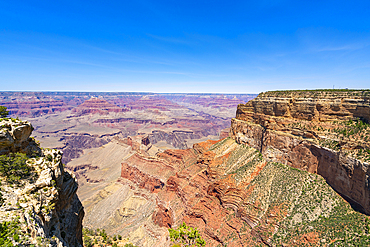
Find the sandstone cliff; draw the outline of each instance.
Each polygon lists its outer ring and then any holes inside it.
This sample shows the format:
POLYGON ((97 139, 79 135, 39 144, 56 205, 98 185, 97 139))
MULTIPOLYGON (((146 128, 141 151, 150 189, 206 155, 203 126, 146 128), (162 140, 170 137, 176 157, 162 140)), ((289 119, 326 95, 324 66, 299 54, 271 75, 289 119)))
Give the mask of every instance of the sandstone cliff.
POLYGON ((27 246, 34 244, 45 246, 82 246, 82 222, 84 211, 81 203, 76 194, 78 186, 74 175, 64 170, 62 162, 62 151, 41 149, 36 141, 29 137, 33 129, 29 122, 12 119, 0 119, 0 166, 1 188, 0 224, 2 224, 1 232, 2 240, 7 241, 8 245, 27 246))
POLYGON ((370 152, 370 94, 369 90, 314 90, 310 91, 279 91, 262 93, 255 99, 244 105, 239 105, 237 111, 236 118, 232 119, 230 135, 237 143, 244 144, 258 149, 266 159, 318 174, 324 177, 331 186, 361 210, 369 214, 370 210, 369 170, 370 152))

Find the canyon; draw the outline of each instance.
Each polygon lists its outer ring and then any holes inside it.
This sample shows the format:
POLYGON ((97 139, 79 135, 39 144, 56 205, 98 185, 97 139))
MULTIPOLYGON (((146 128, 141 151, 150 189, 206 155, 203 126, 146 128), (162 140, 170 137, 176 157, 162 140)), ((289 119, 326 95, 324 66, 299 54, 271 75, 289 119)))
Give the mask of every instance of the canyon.
POLYGON ((61 149, 64 153, 62 161, 66 164, 73 159, 77 158, 89 149, 100 147, 110 141, 115 137, 122 138, 138 135, 148 135, 152 142, 160 150, 171 148, 189 148, 196 142, 207 139, 218 139, 222 130, 229 127, 230 119, 234 115, 235 107, 240 103, 244 103, 256 96, 252 94, 174 94, 94 92, 0 92, 0 105, 6 106, 11 116, 29 120, 34 126, 33 136, 39 140, 42 147, 61 149), (209 101, 209 105, 204 104, 209 101))
MULTIPOLYGON (((79 185, 77 194, 85 210, 83 226, 88 229, 104 229, 111 235, 122 235, 120 246, 130 243, 140 246, 172 246, 168 233, 168 228, 175 228, 184 222, 191 227, 196 227, 208 246, 369 246, 370 236, 368 168, 370 160, 370 90, 296 90, 263 92, 256 96, 240 95, 107 93, 44 93, 44 97, 49 97, 64 102, 68 109, 28 117, 35 122, 35 136, 41 139, 41 146, 60 147, 65 153, 65 169, 74 173, 79 185)), ((13 97, 8 95, 5 101, 13 97)))
POLYGON ((122 140, 118 139, 71 162, 71 168, 83 163, 90 166, 95 170, 82 169, 83 180, 89 187, 81 187, 87 213, 84 222, 85 226, 91 228, 98 225, 112 234, 120 234, 139 246, 171 246, 166 229, 178 227, 182 222, 198 229, 208 246, 325 246, 332 244, 343 246, 369 245, 368 192, 367 169, 370 156, 369 149, 369 91, 318 91, 290 91, 261 93, 258 97, 237 107, 236 117, 232 119, 228 136, 221 140, 208 140, 194 144, 192 148, 179 150, 169 149, 159 152, 151 150, 155 147, 149 135, 139 135, 122 140), (103 159, 117 149, 121 150, 116 160, 121 159, 121 165, 105 164, 103 159), (120 176, 97 182, 99 172, 104 172, 110 169, 120 176), (88 191, 97 191, 92 196, 88 191), (89 178, 95 183, 88 183, 89 178))

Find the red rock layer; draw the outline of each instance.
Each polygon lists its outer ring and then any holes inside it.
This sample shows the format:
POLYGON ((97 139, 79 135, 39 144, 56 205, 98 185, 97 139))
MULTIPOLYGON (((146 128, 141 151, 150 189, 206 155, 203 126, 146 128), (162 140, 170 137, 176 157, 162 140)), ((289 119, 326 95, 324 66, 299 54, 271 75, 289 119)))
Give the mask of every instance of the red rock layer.
POLYGON ((121 112, 128 111, 128 109, 118 107, 118 106, 109 103, 105 100, 97 98, 91 98, 72 110, 73 113, 76 113, 80 115, 91 114, 99 114, 104 115, 102 114, 107 114, 110 112, 121 112))
POLYGON ((175 103, 164 98, 165 97, 153 96, 144 96, 141 98, 133 102, 131 102, 126 106, 132 109, 144 110, 147 109, 156 109, 164 111, 167 110, 171 109, 182 108, 182 107, 175 103))
POLYGON ((36 98, 31 98, 24 101, 15 100, 11 102, 6 101, 4 102, 0 102, 0 104, 7 107, 10 115, 15 116, 30 116, 34 117, 52 113, 60 112, 71 109, 71 107, 67 106, 64 102, 51 99, 49 100, 39 100, 36 98))
POLYGON ((159 179, 149 175, 142 172, 138 169, 127 164, 123 163, 122 165, 121 172, 121 177, 127 179, 131 180, 136 182, 139 187, 139 188, 143 188, 148 190, 153 193, 156 193, 161 190, 164 185, 164 183, 159 179))
POLYGON ((323 91, 312 91, 272 92, 261 93, 257 98, 244 105, 239 105, 236 118, 244 120, 243 113, 248 112, 265 115, 279 117, 299 119, 303 120, 316 121, 344 120, 358 117, 370 121, 370 90, 359 90, 357 91, 331 91, 327 92, 323 91))
MULTIPOLYGON (((201 143, 195 144, 193 149, 181 150, 168 150, 159 154, 156 159, 134 155, 122 164, 122 177, 134 183, 140 188, 144 188, 157 194, 157 207, 152 216, 153 222, 162 227, 174 227, 184 222, 191 226, 199 229, 208 246, 226 245, 233 246, 248 246, 265 240, 258 232, 253 230, 246 222, 253 224, 253 217, 246 213, 243 207, 243 201, 251 191, 245 191, 252 179, 257 176, 267 162, 257 162, 253 173, 240 183, 235 174, 226 175, 228 167, 224 164, 237 145, 232 147, 223 155, 216 157, 216 153, 212 151, 206 151, 218 141, 209 141, 201 143), (163 182, 164 186, 155 190, 153 183, 154 176, 163 182)), ((255 156, 251 154, 251 159, 255 156)))
POLYGON ((352 143, 343 141, 337 142, 346 149, 337 151, 321 146, 319 140, 326 140, 331 138, 321 135, 327 135, 327 133, 318 131, 324 125, 335 121, 339 122, 348 119, 359 118, 370 121, 370 96, 360 96, 369 92, 365 91, 357 93, 353 96, 341 91, 335 97, 331 94, 324 93, 325 97, 310 98, 315 91, 309 92, 307 96, 302 92, 292 92, 290 96, 279 97, 279 92, 270 92, 259 95, 256 99, 238 107, 236 119, 232 119, 230 136, 238 143, 247 145, 257 149, 269 160, 287 165, 321 175, 337 191, 354 202, 362 206, 364 211, 370 214, 370 187, 368 182, 370 174, 369 164, 358 160, 347 155, 345 151, 355 148, 361 148, 366 149, 367 145, 365 141, 352 143), (304 125, 316 128, 299 127, 304 125))

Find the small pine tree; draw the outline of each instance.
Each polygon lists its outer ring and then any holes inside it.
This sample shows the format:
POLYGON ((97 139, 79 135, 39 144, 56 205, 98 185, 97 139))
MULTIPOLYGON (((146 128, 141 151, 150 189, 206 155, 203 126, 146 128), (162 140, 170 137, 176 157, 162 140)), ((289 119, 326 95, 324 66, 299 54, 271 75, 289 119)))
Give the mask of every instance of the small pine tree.
POLYGON ((0 106, 0 117, 3 118, 7 117, 9 113, 9 111, 7 111, 7 107, 3 106, 0 106))

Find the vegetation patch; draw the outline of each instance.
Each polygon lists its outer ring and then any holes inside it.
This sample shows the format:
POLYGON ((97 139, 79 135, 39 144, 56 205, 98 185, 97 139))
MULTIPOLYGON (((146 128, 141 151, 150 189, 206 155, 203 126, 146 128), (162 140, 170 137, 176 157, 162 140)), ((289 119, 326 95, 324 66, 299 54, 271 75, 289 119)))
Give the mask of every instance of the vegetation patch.
POLYGON ((206 244, 205 240, 203 240, 199 233, 197 229, 187 226, 185 222, 184 223, 180 225, 177 229, 171 229, 173 228, 168 229, 171 241, 177 243, 177 246, 205 246, 206 244))
POLYGON ((33 172, 33 168, 27 164, 28 158, 26 154, 20 153, 11 153, 9 154, 0 156, 0 175, 4 177, 5 177, 6 181, 11 184, 19 184, 21 180, 22 179, 26 178, 33 177, 34 173, 33 172))
MULTIPOLYGON (((128 241, 124 240, 121 235, 115 235, 111 236, 106 233, 105 229, 98 229, 94 230, 86 228, 83 228, 83 244, 85 247, 106 246, 118 247, 118 245, 122 246, 124 246, 120 244, 128 241)), ((138 247, 130 243, 125 243, 124 247, 138 247)))
POLYGON ((7 117, 9 113, 9 111, 7 111, 7 107, 3 106, 0 106, 0 117, 3 118, 7 117))
POLYGON ((1 222, 0 225, 0 246, 8 247, 9 246, 14 246, 13 244, 13 240, 16 242, 20 243, 21 241, 21 237, 22 235, 20 231, 20 224, 18 220, 14 220, 14 221, 5 222, 1 222))

